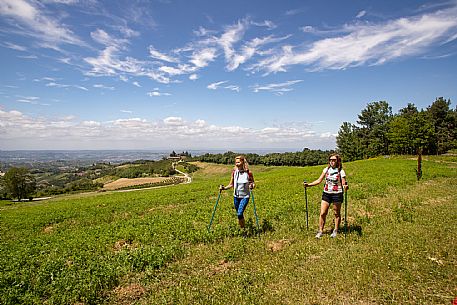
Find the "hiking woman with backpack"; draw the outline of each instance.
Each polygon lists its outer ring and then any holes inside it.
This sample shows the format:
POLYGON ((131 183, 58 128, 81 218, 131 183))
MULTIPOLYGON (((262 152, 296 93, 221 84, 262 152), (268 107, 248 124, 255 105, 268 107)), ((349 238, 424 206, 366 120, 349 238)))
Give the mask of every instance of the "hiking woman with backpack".
POLYGON ((325 176, 325 183, 322 197, 319 221, 319 228, 315 237, 320 238, 322 237, 328 211, 329 207, 333 202, 333 207, 335 219, 335 226, 331 236, 333 238, 337 236, 339 226, 341 222, 341 208, 343 201, 343 187, 345 192, 348 188, 346 180, 346 174, 342 167, 342 162, 340 156, 337 154, 332 154, 329 158, 329 165, 323 169, 322 173, 318 179, 310 183, 303 182, 305 188, 320 184, 325 176))
POLYGON ((235 157, 235 165, 233 170, 232 170, 230 183, 226 186, 221 185, 219 188, 220 191, 229 189, 233 187, 234 189, 234 206, 237 213, 238 221, 241 228, 244 228, 245 224, 244 216, 244 212, 249 201, 250 196, 250 192, 255 186, 254 179, 252 174, 249 170, 248 164, 246 158, 242 155, 235 157))

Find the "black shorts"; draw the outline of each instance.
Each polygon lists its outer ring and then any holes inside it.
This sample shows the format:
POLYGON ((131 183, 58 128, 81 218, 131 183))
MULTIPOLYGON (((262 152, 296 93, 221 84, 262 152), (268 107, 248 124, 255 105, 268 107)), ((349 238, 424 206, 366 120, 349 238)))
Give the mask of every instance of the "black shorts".
POLYGON ((328 202, 329 204, 334 203, 339 204, 343 202, 343 195, 342 191, 341 193, 330 194, 325 192, 323 192, 322 196, 322 200, 328 202))

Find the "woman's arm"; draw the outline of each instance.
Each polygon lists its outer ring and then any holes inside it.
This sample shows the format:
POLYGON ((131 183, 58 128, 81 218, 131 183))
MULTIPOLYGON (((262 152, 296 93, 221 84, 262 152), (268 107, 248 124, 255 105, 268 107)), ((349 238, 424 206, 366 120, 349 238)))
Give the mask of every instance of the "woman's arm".
POLYGON ((342 177, 342 184, 345 191, 346 191, 349 187, 347 183, 346 177, 342 177))
POLYGON ((230 182, 227 186, 224 187, 223 185, 220 186, 220 190, 227 190, 233 187, 234 179, 233 174, 232 174, 230 182))
POLYGON ((250 171, 249 173, 249 177, 248 175, 249 181, 249 187, 250 189, 254 189, 255 187, 255 185, 253 175, 250 171))

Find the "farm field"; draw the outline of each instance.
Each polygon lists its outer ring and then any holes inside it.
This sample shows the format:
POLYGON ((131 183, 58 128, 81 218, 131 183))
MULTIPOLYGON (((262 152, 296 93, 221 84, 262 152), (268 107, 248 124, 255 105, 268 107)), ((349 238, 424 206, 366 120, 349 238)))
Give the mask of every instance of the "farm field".
POLYGON ((125 187, 129 187, 137 185, 160 182, 165 180, 168 178, 162 177, 146 177, 144 178, 120 178, 116 180, 106 184, 103 187, 103 189, 108 190, 114 190, 125 187))
POLYGON ((306 229, 303 179, 311 181, 319 176, 324 166, 304 167, 251 167, 256 181, 255 202, 261 229, 257 230, 251 201, 246 211, 247 231, 239 231, 230 191, 222 193, 210 233, 207 228, 217 197, 219 184, 229 184, 231 166, 200 163, 191 183, 134 192, 75 195, 34 203, 23 203, 0 207, 0 304, 303 304, 451 304, 457 296, 457 236, 457 193, 450 191, 457 177, 457 164, 454 156, 427 156, 422 163, 423 177, 419 182, 416 178, 416 159, 409 157, 376 158, 344 164, 350 186, 348 194, 348 211, 349 231, 346 236, 341 232, 335 240, 329 237, 333 215, 329 212, 324 238, 315 240, 322 186, 308 188, 310 229, 306 229))

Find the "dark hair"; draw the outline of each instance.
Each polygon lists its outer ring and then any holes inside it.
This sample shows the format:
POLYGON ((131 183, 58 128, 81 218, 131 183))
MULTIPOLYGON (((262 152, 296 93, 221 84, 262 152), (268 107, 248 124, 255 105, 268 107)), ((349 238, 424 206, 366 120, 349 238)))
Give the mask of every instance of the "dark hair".
POLYGON ((330 165, 330 158, 335 157, 336 157, 337 161, 336 167, 337 167, 339 172, 340 171, 342 170, 342 160, 339 154, 335 153, 329 156, 329 167, 330 165))

